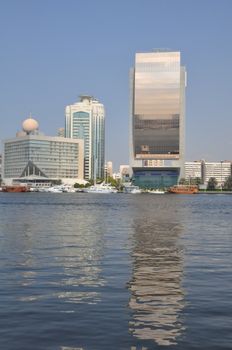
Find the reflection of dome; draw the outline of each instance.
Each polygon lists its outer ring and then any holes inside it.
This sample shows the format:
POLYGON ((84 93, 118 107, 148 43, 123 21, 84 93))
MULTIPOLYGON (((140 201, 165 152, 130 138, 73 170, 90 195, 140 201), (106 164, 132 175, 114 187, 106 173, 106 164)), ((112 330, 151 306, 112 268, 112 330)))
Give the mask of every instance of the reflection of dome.
POLYGON ((23 121, 25 122, 22 123, 22 127, 25 132, 29 133, 38 129, 39 125, 37 121, 36 120, 32 118, 29 118, 23 121))

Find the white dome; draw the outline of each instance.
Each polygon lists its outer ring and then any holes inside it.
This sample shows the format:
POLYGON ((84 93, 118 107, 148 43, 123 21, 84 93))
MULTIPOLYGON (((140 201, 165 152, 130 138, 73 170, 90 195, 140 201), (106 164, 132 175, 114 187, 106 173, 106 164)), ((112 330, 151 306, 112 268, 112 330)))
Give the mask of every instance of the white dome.
POLYGON ((23 121, 25 122, 22 123, 22 127, 24 131, 28 133, 36 130, 39 128, 39 125, 37 121, 36 120, 32 118, 29 118, 23 121))

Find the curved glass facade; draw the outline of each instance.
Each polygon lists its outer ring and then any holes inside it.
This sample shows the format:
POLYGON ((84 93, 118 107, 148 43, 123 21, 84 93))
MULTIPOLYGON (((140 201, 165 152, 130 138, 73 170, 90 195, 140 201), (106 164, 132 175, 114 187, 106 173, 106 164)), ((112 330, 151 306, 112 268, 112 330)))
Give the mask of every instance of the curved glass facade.
POLYGON ((175 169, 169 168, 157 170, 157 169, 142 168, 140 169, 134 169, 133 176, 133 184, 142 188, 148 189, 153 188, 167 188, 177 184, 178 179, 179 175, 179 169, 175 169))

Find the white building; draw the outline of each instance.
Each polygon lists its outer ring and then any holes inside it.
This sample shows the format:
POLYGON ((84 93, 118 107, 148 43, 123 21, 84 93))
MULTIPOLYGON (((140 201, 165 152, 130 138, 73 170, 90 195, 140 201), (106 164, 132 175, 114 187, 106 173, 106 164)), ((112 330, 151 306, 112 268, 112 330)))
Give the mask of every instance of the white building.
POLYGON ((76 139, 76 140, 59 137, 52 137, 39 134, 38 129, 38 124, 36 120, 29 118, 23 122, 23 130, 17 137, 3 141, 3 167, 2 176, 5 184, 10 184, 15 181, 28 182, 45 182, 57 180, 60 180, 67 183, 74 182, 83 179, 83 140, 76 139))
POLYGON ((222 161, 218 162, 204 162, 203 167, 203 174, 204 182, 206 185, 211 177, 212 177, 216 178, 218 186, 219 187, 223 186, 223 185, 228 177, 231 176, 231 161, 222 161))
POLYGON ((73 104, 66 107, 66 113, 65 136, 69 138, 74 138, 83 139, 84 143, 84 179, 90 179, 95 177, 100 178, 104 178, 105 152, 105 116, 104 105, 94 98, 92 96, 82 95, 79 102, 73 104))
POLYGON ((112 177, 113 175, 113 165, 112 161, 108 161, 106 164, 106 173, 107 177, 112 177))
POLYGON ((193 179, 198 178, 202 179, 203 178, 202 167, 203 166, 202 161, 193 161, 191 162, 185 162, 185 178, 188 179, 193 179))

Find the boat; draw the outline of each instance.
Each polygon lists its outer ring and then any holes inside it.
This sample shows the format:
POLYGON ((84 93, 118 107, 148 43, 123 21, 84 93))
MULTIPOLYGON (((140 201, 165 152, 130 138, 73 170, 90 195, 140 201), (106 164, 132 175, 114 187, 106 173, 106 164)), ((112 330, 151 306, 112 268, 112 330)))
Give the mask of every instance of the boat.
POLYGON ((184 194, 194 194, 198 193, 199 189, 198 191, 198 186, 194 185, 176 185, 171 187, 170 187, 168 191, 169 193, 184 194))
POLYGON ((18 184, 19 185, 8 185, 2 186, 2 192, 9 192, 13 193, 24 192, 30 192, 30 188, 26 185, 22 185, 18 184))
POLYGON ((46 192, 53 193, 63 193, 63 189, 57 186, 58 187, 55 186, 53 187, 51 187, 46 190, 46 192))
POLYGON ((129 184, 125 185, 124 189, 124 193, 131 194, 140 194, 142 192, 140 188, 138 187, 140 186, 130 185, 132 184, 129 184))
POLYGON ((89 187, 83 189, 83 192, 88 193, 116 193, 118 192, 116 188, 115 188, 109 184, 101 183, 103 184, 96 184, 89 187))
POLYGON ((156 190, 148 190, 147 192, 150 194, 165 194, 165 191, 158 189, 154 189, 156 190))

